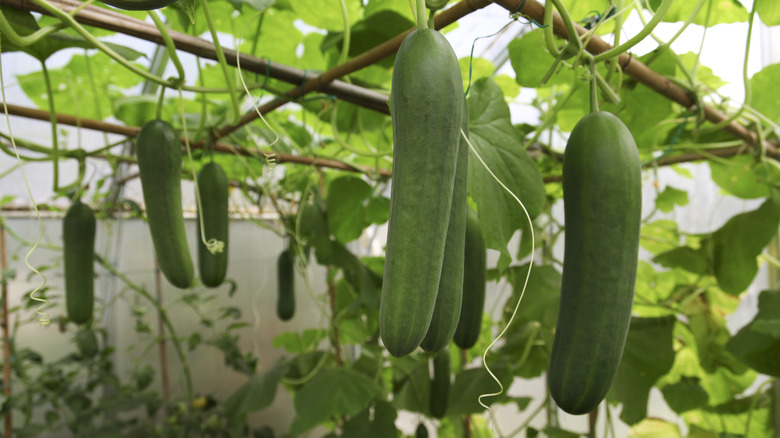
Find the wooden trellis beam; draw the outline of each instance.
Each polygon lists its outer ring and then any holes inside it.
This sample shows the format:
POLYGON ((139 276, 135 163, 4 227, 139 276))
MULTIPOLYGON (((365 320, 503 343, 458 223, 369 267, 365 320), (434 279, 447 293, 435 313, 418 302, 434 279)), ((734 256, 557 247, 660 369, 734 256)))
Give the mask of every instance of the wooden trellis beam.
MULTIPOLYGON (((617 58, 617 62, 624 73, 672 101, 677 103, 693 112, 697 112, 697 105, 701 105, 701 110, 707 120, 714 124, 727 120, 728 116, 712 106, 700 102, 696 102, 688 92, 662 75, 658 73, 628 53, 623 53, 617 58)), ((495 0, 496 3, 511 12, 516 12, 540 22, 544 20, 544 5, 535 0, 495 0)), ((733 121, 723 128, 737 138, 752 146, 756 146, 758 141, 757 134, 738 123, 733 121)), ((595 55, 609 50, 613 47, 597 35, 591 35, 585 48, 590 53, 595 55)), ((554 10, 553 15, 553 32, 561 38, 568 40, 569 36, 561 16, 554 10)), ((777 156, 777 148, 766 141, 762 146, 772 155, 777 156)), ((579 35, 584 35, 588 30, 574 22, 575 29, 579 35)), ((546 2, 548 7, 552 7, 550 2, 546 2)))

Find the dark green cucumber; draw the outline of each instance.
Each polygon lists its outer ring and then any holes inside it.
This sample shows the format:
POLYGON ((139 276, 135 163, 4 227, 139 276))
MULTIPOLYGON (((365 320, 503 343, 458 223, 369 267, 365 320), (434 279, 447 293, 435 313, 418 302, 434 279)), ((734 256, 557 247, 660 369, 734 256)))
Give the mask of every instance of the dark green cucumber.
MULTIPOLYGON (((457 326, 461 311, 463 291, 464 272, 467 198, 467 173, 469 148, 464 138, 459 138, 455 179, 453 189, 452 202, 446 239, 444 256, 440 280, 434 309, 429 327, 425 337, 420 345, 423 350, 433 352, 440 350, 448 345, 452 338, 457 326)), ((469 120, 468 109, 464 96, 464 108, 461 127, 467 135, 469 131, 469 120)))
POLYGON ((391 94, 394 143, 393 176, 383 286, 380 304, 380 336, 390 354, 399 357, 409 354, 419 346, 426 334, 431 321, 441 273, 454 184, 463 108, 462 78, 457 58, 446 38, 433 29, 418 29, 407 35, 398 51, 394 65, 391 94))
POLYGON ((203 210, 202 214, 205 237, 208 241, 214 239, 225 243, 221 252, 212 253, 202 241, 200 229, 200 210, 196 222, 196 238, 198 250, 199 272, 202 283, 206 286, 211 288, 219 286, 225 279, 228 263, 228 201, 229 191, 227 178, 223 170, 217 163, 209 162, 203 166, 198 174, 198 187, 200 191, 201 203, 203 210))
POLYGON ((277 274, 278 288, 277 305, 276 309, 278 318, 284 321, 290 320, 294 316, 295 310, 294 277, 294 255, 291 249, 287 247, 279 256, 277 262, 277 274))
POLYGON ((636 145, 630 132, 616 116, 606 112, 596 112, 582 118, 572 132, 565 151, 563 167, 563 186, 565 227, 564 261, 560 307, 548 374, 548 383, 552 397, 561 409, 575 415, 587 413, 596 408, 608 392, 620 362, 629 326, 637 270, 641 211, 641 164, 636 145))
POLYGON ((96 219, 94 213, 90 207, 76 200, 69 208, 63 220, 63 254, 66 308, 68 319, 77 324, 84 324, 92 318, 94 305, 94 246, 96 230, 96 219))
POLYGON ((191 285, 194 275, 194 269, 187 241, 182 210, 181 191, 181 144, 171 124, 161 120, 151 120, 142 126, 137 138, 136 149, 139 170, 149 227, 159 266, 166 279, 176 287, 184 289, 191 285))
POLYGON ((481 330, 484 307, 486 283, 486 248, 477 213, 469 209, 467 213, 465 251, 464 272, 462 306, 460 317, 453 339, 454 343, 461 349, 470 349, 475 345, 479 338, 481 330))
POLYGON ((174 2, 176 0, 101 0, 101 2, 120 9, 137 11, 158 9, 166 6, 174 2))
POLYGON ((433 376, 431 384, 430 405, 431 415, 435 418, 442 418, 446 415, 450 386, 450 379, 451 369, 449 351, 448 349, 443 349, 434 354, 433 359, 433 376))

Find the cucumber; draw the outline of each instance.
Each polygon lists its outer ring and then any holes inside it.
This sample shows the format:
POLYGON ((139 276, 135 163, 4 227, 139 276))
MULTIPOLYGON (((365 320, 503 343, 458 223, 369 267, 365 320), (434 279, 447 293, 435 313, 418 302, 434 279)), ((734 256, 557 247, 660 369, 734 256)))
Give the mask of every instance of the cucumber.
POLYGON ((289 320, 294 316, 295 310, 294 277, 294 254, 288 246, 279 256, 277 262, 277 274, 278 288, 277 305, 276 309, 278 318, 283 321, 289 320))
POLYGON ((191 285, 194 275, 194 269, 187 241, 182 210, 181 191, 181 144, 171 124, 161 120, 151 120, 143 125, 139 132, 136 143, 139 172, 150 232, 159 266, 166 279, 176 287, 184 289, 191 285))
POLYGON ((454 343, 461 349, 470 349, 477 343, 480 334, 484 309, 486 282, 486 248, 477 213, 469 208, 467 214, 465 248, 463 291, 461 314, 453 339, 454 343))
MULTIPOLYGON (((424 350, 430 352, 438 351, 448 345, 452 338, 457 326, 461 311, 463 291, 464 272, 467 199, 467 174, 469 149, 465 140, 459 138, 455 178, 454 182, 451 208, 445 246, 443 263, 435 305, 428 331, 420 346, 424 350)), ((468 107, 464 96, 464 108, 461 127, 467 135, 469 131, 469 120, 468 107)))
POLYGON ((564 258, 560 307, 547 378, 552 397, 561 409, 575 415, 587 413, 595 409, 609 391, 620 361, 629 327, 637 269, 641 212, 641 164, 636 145, 630 132, 616 116, 606 112, 594 112, 581 119, 572 132, 565 151, 563 167, 563 190, 565 229, 564 258))
POLYGON ((166 6, 174 2, 176 0, 101 0, 104 4, 112 6, 120 9, 137 11, 158 9, 166 6))
POLYGON ((90 207, 76 200, 69 208, 63 220, 63 245, 66 310, 68 319, 77 324, 85 324, 92 318, 94 305, 94 246, 96 230, 96 219, 94 213, 90 207))
POLYGON ((419 346, 426 334, 431 321, 441 273, 454 183, 463 107, 462 79, 457 57, 446 39, 434 29, 416 29, 406 36, 398 51, 394 65, 391 94, 394 144, 393 177, 382 294, 380 301, 379 335, 390 354, 399 357, 407 355, 419 346))
POLYGON ((426 427, 423 423, 419 423, 416 429, 415 434, 415 438, 428 438, 429 436, 428 431, 426 427))
POLYGON ((203 210, 203 223, 206 240, 215 239, 224 243, 224 247, 221 252, 214 254, 208 249, 201 238, 200 225, 200 210, 196 222, 196 244, 198 249, 199 272, 202 283, 206 286, 211 288, 219 286, 225 280, 228 262, 228 229, 229 225, 228 214, 228 201, 229 191, 227 178, 223 170, 217 163, 209 162, 203 166, 198 174, 198 187, 200 191, 201 203, 203 210))
POLYGON ((443 418, 446 413, 450 387, 450 378, 451 370, 449 350, 444 348, 433 355, 433 376, 431 384, 430 405, 431 415, 435 418, 443 418))

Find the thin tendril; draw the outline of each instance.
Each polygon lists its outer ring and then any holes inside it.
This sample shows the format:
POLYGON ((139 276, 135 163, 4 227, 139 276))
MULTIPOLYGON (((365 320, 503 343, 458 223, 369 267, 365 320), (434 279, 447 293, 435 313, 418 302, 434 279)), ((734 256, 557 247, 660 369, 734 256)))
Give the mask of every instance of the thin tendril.
MULTIPOLYGON (((6 122, 11 144, 17 159, 19 169, 22 175, 28 195, 32 204, 32 207, 38 222, 39 232, 37 239, 30 250, 26 254, 24 260, 26 266, 42 279, 42 283, 29 293, 29 298, 42 304, 35 309, 36 314, 39 316, 38 321, 41 326, 46 326, 51 323, 50 314, 42 310, 49 305, 49 300, 45 297, 41 298, 36 295, 37 292, 44 288, 47 283, 46 277, 37 269, 30 264, 29 259, 32 254, 38 247, 42 240, 43 232, 42 219, 35 201, 25 173, 22 161, 17 149, 15 140, 11 128, 9 111, 6 102, 5 86, 2 71, 2 57, 0 57, 0 95, 1 93, 6 122)), ((2 38, 0 36, 0 53, 2 52, 1 48, 2 38)))
MULTIPOLYGON (((482 358, 483 366, 500 388, 498 392, 481 394, 478 398, 478 401, 481 406, 489 411, 492 425, 495 426, 495 420, 493 410, 483 402, 483 398, 498 396, 504 392, 504 388, 502 384, 489 367, 486 358, 488 353, 494 345, 506 332, 513 321, 517 313, 527 287, 533 265, 533 255, 529 261, 529 266, 520 296, 516 304, 512 314, 505 327, 483 352, 482 358)), ((469 147, 483 166, 491 176, 521 207, 529 224, 531 244, 531 255, 535 250, 535 239, 533 227, 533 223, 527 210, 522 202, 491 170, 471 143, 465 133, 461 130, 461 135, 466 141, 469 147)))

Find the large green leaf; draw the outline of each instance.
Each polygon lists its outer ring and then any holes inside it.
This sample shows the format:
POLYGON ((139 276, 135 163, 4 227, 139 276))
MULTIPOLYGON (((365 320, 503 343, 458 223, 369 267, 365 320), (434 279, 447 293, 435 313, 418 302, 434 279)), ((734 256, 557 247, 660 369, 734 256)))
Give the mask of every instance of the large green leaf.
POLYGON ((344 431, 341 438, 362 438, 366 437, 387 438, 396 438, 399 434, 394 422, 397 417, 397 412, 389 402, 381 401, 372 406, 369 406, 344 424, 344 431))
POLYGON ((687 205, 689 201, 687 191, 677 189, 671 186, 667 186, 656 198, 656 207, 663 212, 671 212, 675 206, 683 206, 687 205))
MULTIPOLYGON (((535 29, 524 34, 518 39, 513 40, 508 47, 511 64, 516 73, 515 80, 521 87, 535 88, 540 87, 542 80, 554 62, 554 58, 545 49, 543 29, 535 29)), ((556 73, 548 81, 545 86, 569 84, 576 79, 573 70, 560 66, 556 73)))
POLYGON ((392 363, 393 403, 396 408, 415 412, 419 412, 426 415, 430 415, 430 387, 429 364, 427 356, 410 355, 402 358, 391 358, 392 363))
POLYGON ((715 275, 722 290, 732 294, 738 294, 745 290, 753 280, 758 270, 756 258, 766 246, 773 236, 777 234, 780 221, 780 212, 771 200, 767 200, 756 210, 740 214, 733 217, 722 227, 712 235, 713 255, 713 266, 715 275))
MULTIPOLYGON (((486 409, 479 404, 480 396, 498 392, 500 388, 498 384, 483 367, 467 369, 457 373, 450 389, 450 394, 447 406, 447 415, 466 415, 480 413, 486 409)), ((482 403, 489 406, 497 402, 505 401, 508 397, 506 391, 512 380, 512 373, 508 367, 491 364, 491 369, 503 386, 504 390, 501 395, 482 398, 482 403)))
POLYGON ((263 373, 254 375, 245 383, 234 392, 225 402, 225 411, 229 417, 235 419, 247 414, 253 412, 263 409, 269 406, 273 403, 276 393, 277 386, 289 367, 289 363, 284 360, 280 360, 274 367, 263 373))
POLYGON ((778 352, 780 352, 780 290, 765 290, 759 296, 758 313, 751 322, 741 329, 729 341, 727 345, 728 350, 740 360, 755 370, 765 374, 780 377, 780 360, 778 360, 778 352))
POLYGON ((755 0, 755 7, 762 22, 768 26, 773 26, 780 25, 780 2, 773 0, 755 0))
POLYGON ((344 367, 337 367, 320 372, 295 395, 294 404, 296 415, 291 427, 291 433, 295 435, 309 430, 333 417, 356 414, 363 410, 368 404, 382 394, 382 389, 377 383, 364 375, 344 367))
MULTIPOLYGON (((509 109, 498 86, 489 77, 475 81, 471 88, 469 102, 471 143, 494 175, 516 196, 522 201, 531 218, 535 218, 541 210, 545 200, 545 191, 543 182, 537 166, 525 151, 520 136, 512 124, 509 109)), ((527 220, 524 211, 514 198, 499 185, 472 152, 469 161, 468 182, 469 192, 478 205, 479 217, 487 247, 500 251, 499 269, 503 270, 512 261, 507 245, 515 231, 521 228, 523 222, 527 220)))
POLYGON ((368 183, 358 177, 350 175, 343 175, 331 181, 328 188, 326 201, 328 208, 328 224, 330 231, 337 240, 343 243, 347 243, 360 237, 365 227, 368 223, 365 217, 363 204, 371 194, 371 188, 368 183))
POLYGON ((724 190, 733 195, 743 199, 757 199, 769 196, 769 190, 761 165, 750 155, 747 154, 734 157, 726 161, 718 160, 714 160, 708 161, 711 172, 712 180, 720 187, 724 190))
POLYGON ((632 318, 621 362, 609 393, 608 398, 624 404, 620 416, 623 421, 630 425, 638 423, 646 416, 649 394, 657 379, 667 373, 671 368, 674 362, 673 340, 672 335, 675 322, 675 315, 656 318, 632 318))
MULTIPOLYGON (((694 19, 693 23, 700 25, 708 25, 710 26, 722 23, 732 23, 746 21, 748 17, 747 12, 743 5, 737 0, 707 0, 694 19), (708 7, 710 11, 707 15, 708 7)), ((672 22, 686 21, 695 8, 698 2, 692 1, 673 1, 668 13, 664 17, 663 21, 672 22)), ((651 7, 656 10, 663 0, 650 0, 651 7)))
POLYGON ((751 88, 751 106, 775 122, 780 122, 780 96, 776 91, 777 84, 780 83, 780 63, 774 63, 766 66, 761 70, 752 76, 750 80, 751 88))
MULTIPOLYGON (((291 3, 293 9, 301 20, 312 26, 322 29, 331 30, 343 30, 345 26, 342 11, 339 0, 294 0, 291 3)), ((347 9, 347 14, 350 26, 362 18, 362 2, 353 2, 345 2, 347 9)))

